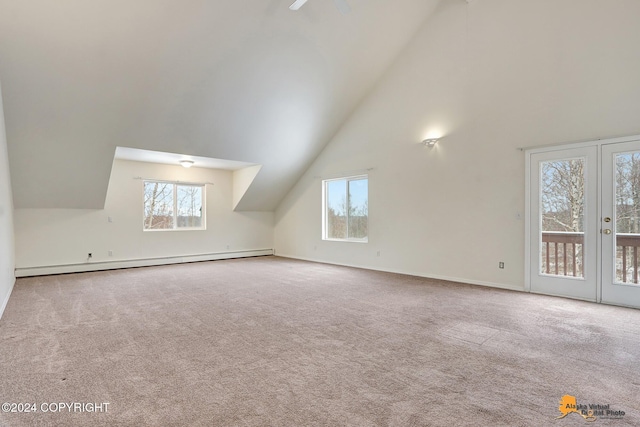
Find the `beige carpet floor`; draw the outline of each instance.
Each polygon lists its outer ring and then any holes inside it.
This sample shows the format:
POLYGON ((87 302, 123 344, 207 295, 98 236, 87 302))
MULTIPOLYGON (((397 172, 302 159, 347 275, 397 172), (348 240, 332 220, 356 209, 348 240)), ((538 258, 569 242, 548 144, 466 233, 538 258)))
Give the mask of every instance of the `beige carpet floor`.
POLYGON ((0 412, 1 426, 509 426, 640 425, 640 310, 630 309, 399 275, 270 257, 19 279, 0 324, 0 402, 35 404, 36 413, 0 412), (574 412, 559 420, 558 402, 564 394, 574 396, 579 405, 600 404, 626 414, 620 419, 607 419, 600 415, 592 424, 574 412), (86 412, 89 403, 109 403, 106 412, 86 412), (85 403, 85 411, 71 412, 62 403, 85 403))

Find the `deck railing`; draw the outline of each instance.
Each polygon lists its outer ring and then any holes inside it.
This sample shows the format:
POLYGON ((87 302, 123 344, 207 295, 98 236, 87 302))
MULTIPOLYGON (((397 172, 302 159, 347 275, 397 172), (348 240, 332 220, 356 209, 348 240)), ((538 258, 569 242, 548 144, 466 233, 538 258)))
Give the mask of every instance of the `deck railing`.
POLYGON ((584 233, 574 232, 542 232, 543 272, 547 274, 560 275, 578 277, 583 277, 582 265, 584 265, 583 252, 584 233))
MULTIPOLYGON (((584 239, 584 234, 575 232, 542 232, 542 272, 546 274, 579 277, 583 277, 584 255, 583 247, 584 239)), ((622 233, 616 233, 616 282, 639 284, 639 263, 640 234, 622 233)))
POLYGON ((640 234, 622 233, 616 233, 616 280, 625 283, 633 283, 638 284, 638 255, 640 244, 640 234), (627 280, 630 275, 631 280, 627 280))

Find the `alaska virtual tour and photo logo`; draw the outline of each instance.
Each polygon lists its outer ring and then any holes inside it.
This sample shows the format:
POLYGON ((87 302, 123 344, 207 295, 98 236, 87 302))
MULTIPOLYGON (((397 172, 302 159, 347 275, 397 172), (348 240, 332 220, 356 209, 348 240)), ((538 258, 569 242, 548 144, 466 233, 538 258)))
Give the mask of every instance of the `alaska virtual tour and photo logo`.
POLYGON ((622 419, 626 412, 619 410, 613 410, 610 408, 610 404, 581 404, 577 403, 576 396, 564 395, 560 400, 558 409, 562 414, 556 418, 558 419, 563 418, 570 414, 575 413, 581 416, 586 420, 591 422, 599 419, 622 419))

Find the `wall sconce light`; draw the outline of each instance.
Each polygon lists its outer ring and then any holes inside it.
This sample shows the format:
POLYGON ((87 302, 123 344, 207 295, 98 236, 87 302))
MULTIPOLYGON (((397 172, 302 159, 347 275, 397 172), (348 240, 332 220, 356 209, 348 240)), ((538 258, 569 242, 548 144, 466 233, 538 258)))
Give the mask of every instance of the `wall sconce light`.
POLYGON ((185 168, 189 168, 194 165, 194 161, 190 160, 180 160, 179 163, 185 168))
POLYGON ((421 142, 426 146, 430 147, 434 147, 439 140, 440 139, 434 138, 430 138, 432 139, 426 139, 421 142))

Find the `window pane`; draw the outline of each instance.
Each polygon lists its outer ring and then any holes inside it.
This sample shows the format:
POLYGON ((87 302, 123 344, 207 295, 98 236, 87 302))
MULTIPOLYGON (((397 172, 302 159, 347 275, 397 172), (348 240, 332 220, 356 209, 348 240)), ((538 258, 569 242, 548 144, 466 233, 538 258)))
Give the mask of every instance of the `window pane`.
POLYGON ((349 220, 348 234, 350 239, 366 239, 368 235, 368 179, 349 180, 349 220))
POLYGON ((191 186, 177 185, 177 228, 198 228, 202 227, 202 200, 203 202, 202 191, 203 187, 199 186, 191 186))
POLYGON ((346 207, 347 203, 346 180, 338 180, 336 181, 330 181, 326 182, 326 204, 327 238, 332 239, 347 239, 347 211, 346 207))
POLYGON ((541 239, 541 273, 545 274, 584 277, 584 255, 583 251, 584 235, 584 225, 585 187, 584 183, 585 169, 585 159, 571 159, 569 160, 547 161, 541 163, 540 186, 541 197, 540 204, 542 222, 541 239))
POLYGON ((173 229, 173 184, 157 182, 145 182, 144 191, 144 210, 145 214, 144 221, 144 229, 173 229))

